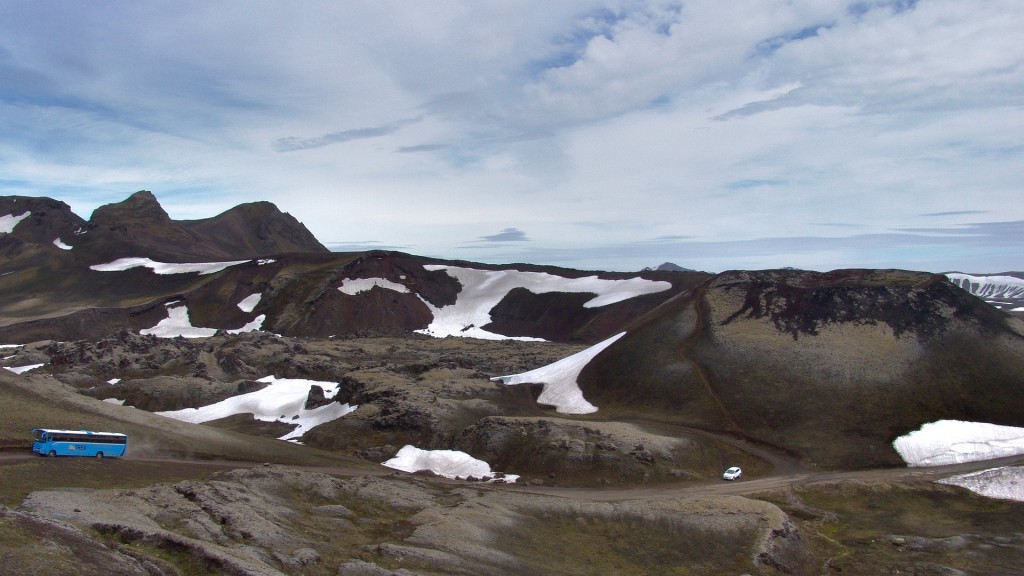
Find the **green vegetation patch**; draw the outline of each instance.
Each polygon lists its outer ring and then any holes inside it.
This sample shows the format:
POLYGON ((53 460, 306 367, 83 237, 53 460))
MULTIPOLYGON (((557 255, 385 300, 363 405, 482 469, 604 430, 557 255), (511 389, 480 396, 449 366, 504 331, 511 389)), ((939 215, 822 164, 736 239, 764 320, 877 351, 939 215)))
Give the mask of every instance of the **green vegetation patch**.
POLYGON ((891 573, 929 574, 963 573, 978 574, 1017 574, 1024 555, 1024 503, 982 497, 960 488, 922 481, 908 484, 846 482, 833 484, 816 484, 801 488, 786 496, 776 495, 764 498, 783 508, 798 524, 802 533, 819 537, 833 544, 832 558, 826 562, 833 572, 848 575, 891 573))
POLYGON ((603 517, 549 514, 529 519, 495 539, 495 547, 522 559, 526 564, 524 573, 573 575, 614 574, 619 576, 725 574, 740 574, 755 569, 751 547, 756 535, 754 528, 736 528, 720 531, 666 521, 651 521, 629 516, 603 517))

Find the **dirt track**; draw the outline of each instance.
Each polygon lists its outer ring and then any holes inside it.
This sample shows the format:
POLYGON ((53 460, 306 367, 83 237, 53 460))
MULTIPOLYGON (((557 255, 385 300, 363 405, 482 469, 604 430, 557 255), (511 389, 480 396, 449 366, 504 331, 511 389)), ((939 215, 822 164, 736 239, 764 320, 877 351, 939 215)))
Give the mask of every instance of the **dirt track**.
POLYGON ((772 491, 792 486, 844 481, 883 482, 913 478, 935 480, 945 477, 1005 466, 1024 465, 1024 455, 999 459, 925 468, 899 468, 813 473, 784 474, 758 478, 745 478, 737 481, 685 482, 655 486, 641 486, 630 488, 572 488, 514 485, 507 485, 506 489, 523 492, 561 496, 590 501, 646 500, 651 499, 722 495, 746 495, 772 491))
MULTIPOLYGON (((736 481, 721 481, 684 482, 623 488, 566 487, 534 486, 522 484, 476 484, 482 488, 564 497, 599 502, 709 496, 746 495, 772 491, 794 486, 845 481, 880 482, 914 479, 930 480, 998 467, 1024 465, 1024 455, 998 459, 932 467, 879 469, 852 471, 790 473, 756 478, 746 478, 736 481)), ((380 466, 356 464, 349 466, 288 466, 293 468, 346 477, 371 475, 376 476, 405 474, 380 466)), ((152 462, 224 469, 245 468, 259 465, 255 462, 161 458, 129 458, 128 461, 152 462)), ((22 462, 40 457, 28 452, 0 452, 0 466, 22 462)), ((465 485, 464 481, 436 478, 439 482, 465 485)))

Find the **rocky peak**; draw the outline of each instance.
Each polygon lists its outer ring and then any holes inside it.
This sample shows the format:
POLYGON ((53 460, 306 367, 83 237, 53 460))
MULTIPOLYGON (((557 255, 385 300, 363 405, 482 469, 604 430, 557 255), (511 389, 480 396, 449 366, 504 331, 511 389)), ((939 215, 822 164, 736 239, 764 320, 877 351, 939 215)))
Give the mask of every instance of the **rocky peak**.
POLYGON ((143 190, 135 193, 122 202, 109 204, 101 206, 94 211, 89 222, 98 225, 119 225, 129 220, 136 221, 148 221, 162 223, 169 222, 170 218, 166 211, 161 206, 152 192, 143 190))

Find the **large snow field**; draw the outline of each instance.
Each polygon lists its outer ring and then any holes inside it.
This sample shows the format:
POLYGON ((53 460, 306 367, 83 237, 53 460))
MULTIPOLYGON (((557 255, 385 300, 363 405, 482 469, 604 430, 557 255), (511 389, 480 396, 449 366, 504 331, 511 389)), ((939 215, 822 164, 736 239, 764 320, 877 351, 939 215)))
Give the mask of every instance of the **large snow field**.
MULTIPOLYGON (((454 304, 438 308, 417 295, 431 311, 434 319, 428 327, 416 332, 436 337, 456 336, 483 339, 509 339, 529 341, 538 341, 543 339, 526 337, 509 337, 487 331, 481 328, 491 323, 490 311, 514 288, 524 288, 536 294, 553 292, 592 293, 596 295, 583 306, 590 308, 605 306, 642 295, 660 292, 672 288, 670 283, 639 278, 608 280, 592 276, 581 278, 567 278, 547 273, 512 270, 484 270, 443 265, 425 265, 425 269, 431 271, 443 270, 463 286, 454 304)), ((353 295, 378 287, 402 293, 410 293, 407 286, 382 278, 364 278, 360 279, 346 279, 338 289, 343 293, 353 295)))
POLYGON ((240 395, 204 407, 160 412, 156 414, 187 422, 202 423, 240 414, 252 414, 256 420, 296 425, 295 429, 279 438, 286 441, 298 438, 314 427, 341 417, 353 411, 356 407, 335 402, 310 410, 304 407, 312 385, 320 386, 328 397, 336 393, 339 383, 297 379, 277 379, 271 375, 257 381, 269 383, 270 385, 258 391, 240 395))
POLYGON ((582 369, 598 354, 626 333, 622 332, 582 351, 545 366, 521 374, 494 377, 490 380, 507 385, 513 385, 531 383, 540 383, 544 385, 543 391, 537 399, 537 403, 555 406, 557 412, 568 414, 586 414, 595 412, 599 409, 585 399, 578 385, 577 378, 582 369))
MULTIPOLYGON (((392 458, 382 464, 387 467, 411 473, 428 470, 438 475, 449 478, 464 479, 471 477, 481 479, 495 476, 489 464, 460 451, 446 450, 423 450, 407 444, 392 458)), ((504 482, 513 483, 518 479, 518 475, 506 474, 503 478, 504 482)))
MULTIPOLYGON (((536 294, 553 292, 592 293, 597 295, 585 303, 583 307, 594 308, 608 305, 646 294, 657 293, 671 288, 671 283, 637 278, 618 280, 607 280, 592 276, 580 278, 566 278, 547 273, 512 270, 484 270, 443 265, 426 265, 424 269, 432 271, 442 270, 460 282, 462 289, 455 304, 438 308, 424 301, 432 312, 434 319, 428 327, 417 332, 437 337, 456 336, 486 339, 508 339, 508 337, 489 332, 480 328, 492 322, 490 312, 513 288, 524 288, 536 294)), ((514 338, 518 340, 542 340, 535 338, 514 338)))

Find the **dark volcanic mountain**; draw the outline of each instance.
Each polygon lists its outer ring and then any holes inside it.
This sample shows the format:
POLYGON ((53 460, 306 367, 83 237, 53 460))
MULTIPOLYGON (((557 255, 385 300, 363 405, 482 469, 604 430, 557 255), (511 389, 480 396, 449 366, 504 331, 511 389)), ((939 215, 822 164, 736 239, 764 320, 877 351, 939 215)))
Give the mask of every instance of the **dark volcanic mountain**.
POLYGON ((704 281, 706 273, 597 274, 550 267, 485 265, 439 261, 391 252, 346 254, 329 252, 299 222, 267 201, 242 205, 207 220, 172 221, 150 192, 138 192, 122 202, 97 208, 88 223, 74 216, 66 205, 45 199, 4 198, 8 220, 29 213, 6 234, 0 234, 0 341, 15 342, 51 339, 103 338, 124 329, 147 330, 183 311, 190 326, 211 331, 260 328, 289 336, 330 336, 352 334, 394 334, 426 329, 435 335, 451 334, 452 325, 436 326, 437 315, 457 308, 470 316, 457 319, 459 335, 538 338, 589 343, 601 340, 678 292, 704 281), (494 285, 485 296, 494 300, 482 311, 472 300, 480 295, 469 284, 487 280, 494 285), (226 264, 213 268, 200 263, 220 261, 226 264), (600 296, 601 306, 588 304, 600 296))
POLYGON ((186 262, 227 260, 262 257, 286 253, 306 253, 329 252, 302 224, 289 214, 280 212, 273 204, 262 202, 241 205, 212 218, 192 221, 175 221, 168 216, 151 192, 141 190, 120 203, 104 205, 95 210, 84 231, 71 246, 102 258, 115 258, 129 256, 143 256, 166 262, 186 262))
POLYGON ((779 271, 722 273, 689 293, 678 296, 633 325, 627 334, 594 359, 580 374, 580 386, 587 400, 613 414, 631 413, 686 426, 722 431, 795 451, 813 463, 829 468, 897 465, 901 462, 891 445, 892 440, 928 422, 949 419, 1024 426, 1024 333, 1021 323, 951 284, 944 276, 902 271, 843 270, 826 273, 779 271))
POLYGON ((24 216, 10 232, 0 236, 0 242, 10 244, 12 240, 36 244, 52 244, 57 239, 70 240, 74 234, 82 232, 87 221, 74 214, 66 203, 47 198, 16 196, 0 197, 0 216, 9 215, 15 218, 24 216))

